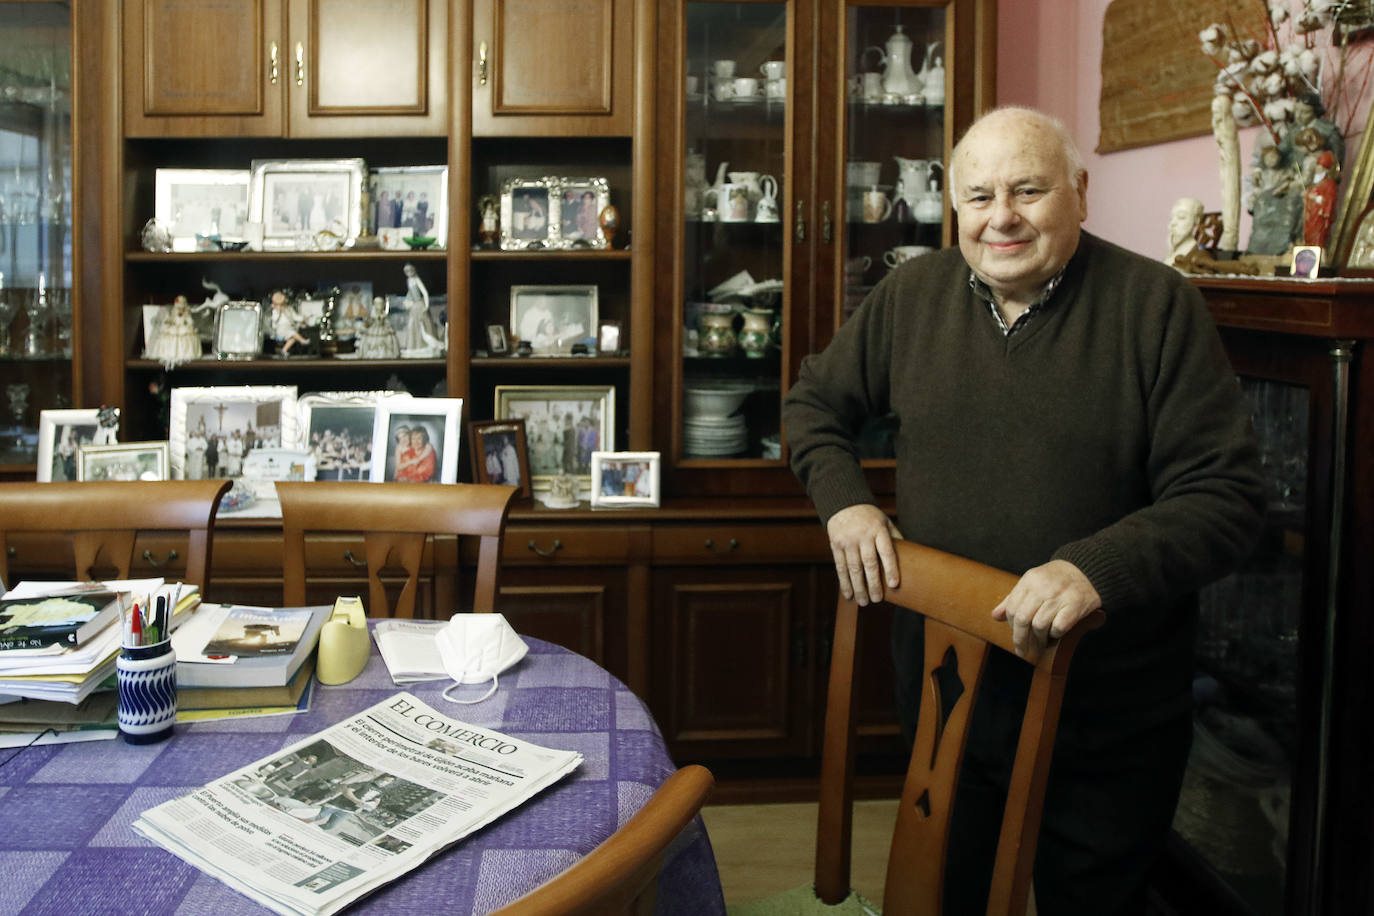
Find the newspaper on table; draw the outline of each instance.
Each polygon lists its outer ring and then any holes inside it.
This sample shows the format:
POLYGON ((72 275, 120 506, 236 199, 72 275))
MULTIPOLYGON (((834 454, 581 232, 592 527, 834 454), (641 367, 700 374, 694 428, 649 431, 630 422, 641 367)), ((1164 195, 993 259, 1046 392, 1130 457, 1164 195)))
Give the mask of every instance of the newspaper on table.
POLYGON ((271 756, 238 769, 192 793, 144 811, 133 828, 186 861, 280 914, 331 914, 422 863, 431 856, 515 808, 580 765, 581 754, 542 747, 442 715, 409 693, 402 692, 271 756))

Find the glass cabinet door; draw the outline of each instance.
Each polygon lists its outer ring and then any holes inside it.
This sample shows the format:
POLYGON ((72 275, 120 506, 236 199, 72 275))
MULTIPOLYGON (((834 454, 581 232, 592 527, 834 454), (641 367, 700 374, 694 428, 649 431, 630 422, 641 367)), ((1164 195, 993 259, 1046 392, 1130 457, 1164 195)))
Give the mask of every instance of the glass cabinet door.
POLYGON ((0 382, 4 399, 0 403, 0 471, 29 475, 37 458, 40 410, 71 406, 73 333, 71 198, 71 12, 69 3, 0 3, 0 382))
POLYGON ((789 269, 787 171, 792 156, 789 146, 789 75, 793 62, 788 44, 791 3, 734 3, 690 2, 685 10, 685 88, 682 307, 679 446, 683 461, 778 459, 782 376, 781 340, 790 298, 784 281, 789 269))

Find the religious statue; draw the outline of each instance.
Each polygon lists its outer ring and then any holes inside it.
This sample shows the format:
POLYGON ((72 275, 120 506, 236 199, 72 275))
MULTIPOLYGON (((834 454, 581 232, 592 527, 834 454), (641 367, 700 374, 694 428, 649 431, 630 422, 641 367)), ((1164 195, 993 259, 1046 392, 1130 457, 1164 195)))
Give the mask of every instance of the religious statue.
POLYGON ((485 195, 478 200, 479 214, 479 234, 480 246, 485 249, 495 248, 499 240, 499 211, 497 199, 491 195, 485 195))
POLYGON ((1246 250, 1248 254, 1283 255, 1301 235, 1303 200, 1301 185, 1293 169, 1284 162, 1281 150, 1271 142, 1263 145, 1257 150, 1257 163, 1251 179, 1252 183, 1248 209, 1253 218, 1252 233, 1246 250))
POLYGON ((1312 246, 1325 247, 1334 215, 1337 194, 1336 167, 1334 155, 1330 150, 1323 150, 1317 157, 1314 181, 1306 191, 1303 218, 1303 244, 1312 246))
POLYGON ((1219 152, 1220 186, 1222 197, 1223 230, 1218 250, 1236 251, 1239 247, 1240 197, 1240 171, 1238 129, 1232 106, 1232 100, 1229 95, 1219 93, 1212 100, 1212 128, 1219 152))
POLYGON ((1168 226, 1168 252, 1164 260, 1168 264, 1178 267, 1178 259, 1185 256, 1198 249, 1195 233, 1204 211, 1204 205, 1199 199, 1191 197, 1180 197, 1173 205, 1168 226))
POLYGON ((1325 111, 1319 95, 1313 91, 1302 95, 1294 101, 1293 123, 1277 144, 1286 162, 1296 165, 1302 165, 1300 149, 1312 154, 1321 149, 1330 149, 1337 169, 1343 164, 1345 148, 1344 138, 1336 124, 1324 117, 1325 111), (1314 140, 1310 134, 1303 136, 1307 130, 1318 136, 1314 140))

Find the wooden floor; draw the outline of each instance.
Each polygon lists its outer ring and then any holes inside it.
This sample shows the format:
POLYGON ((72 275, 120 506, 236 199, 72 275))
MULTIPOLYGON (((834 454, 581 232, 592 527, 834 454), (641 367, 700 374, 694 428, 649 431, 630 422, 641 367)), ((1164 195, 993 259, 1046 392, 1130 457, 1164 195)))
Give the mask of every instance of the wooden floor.
MULTIPOLYGON (((812 882, 816 832, 816 803, 781 803, 777 804, 706 806, 702 811, 719 870, 727 905, 756 899, 812 882)), ((898 800, 855 801, 851 886, 870 901, 881 903, 888 852, 898 800)))

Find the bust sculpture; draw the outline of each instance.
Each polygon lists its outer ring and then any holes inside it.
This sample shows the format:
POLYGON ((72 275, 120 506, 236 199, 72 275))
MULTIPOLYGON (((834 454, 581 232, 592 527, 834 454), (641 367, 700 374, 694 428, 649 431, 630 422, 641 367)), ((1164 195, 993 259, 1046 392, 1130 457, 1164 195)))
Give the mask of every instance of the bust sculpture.
POLYGON ((1199 199, 1192 197, 1181 197, 1175 201, 1171 211, 1168 227, 1168 253, 1164 259, 1167 264, 1178 267, 1178 260, 1198 249, 1195 234, 1204 210, 1204 205, 1199 199))

